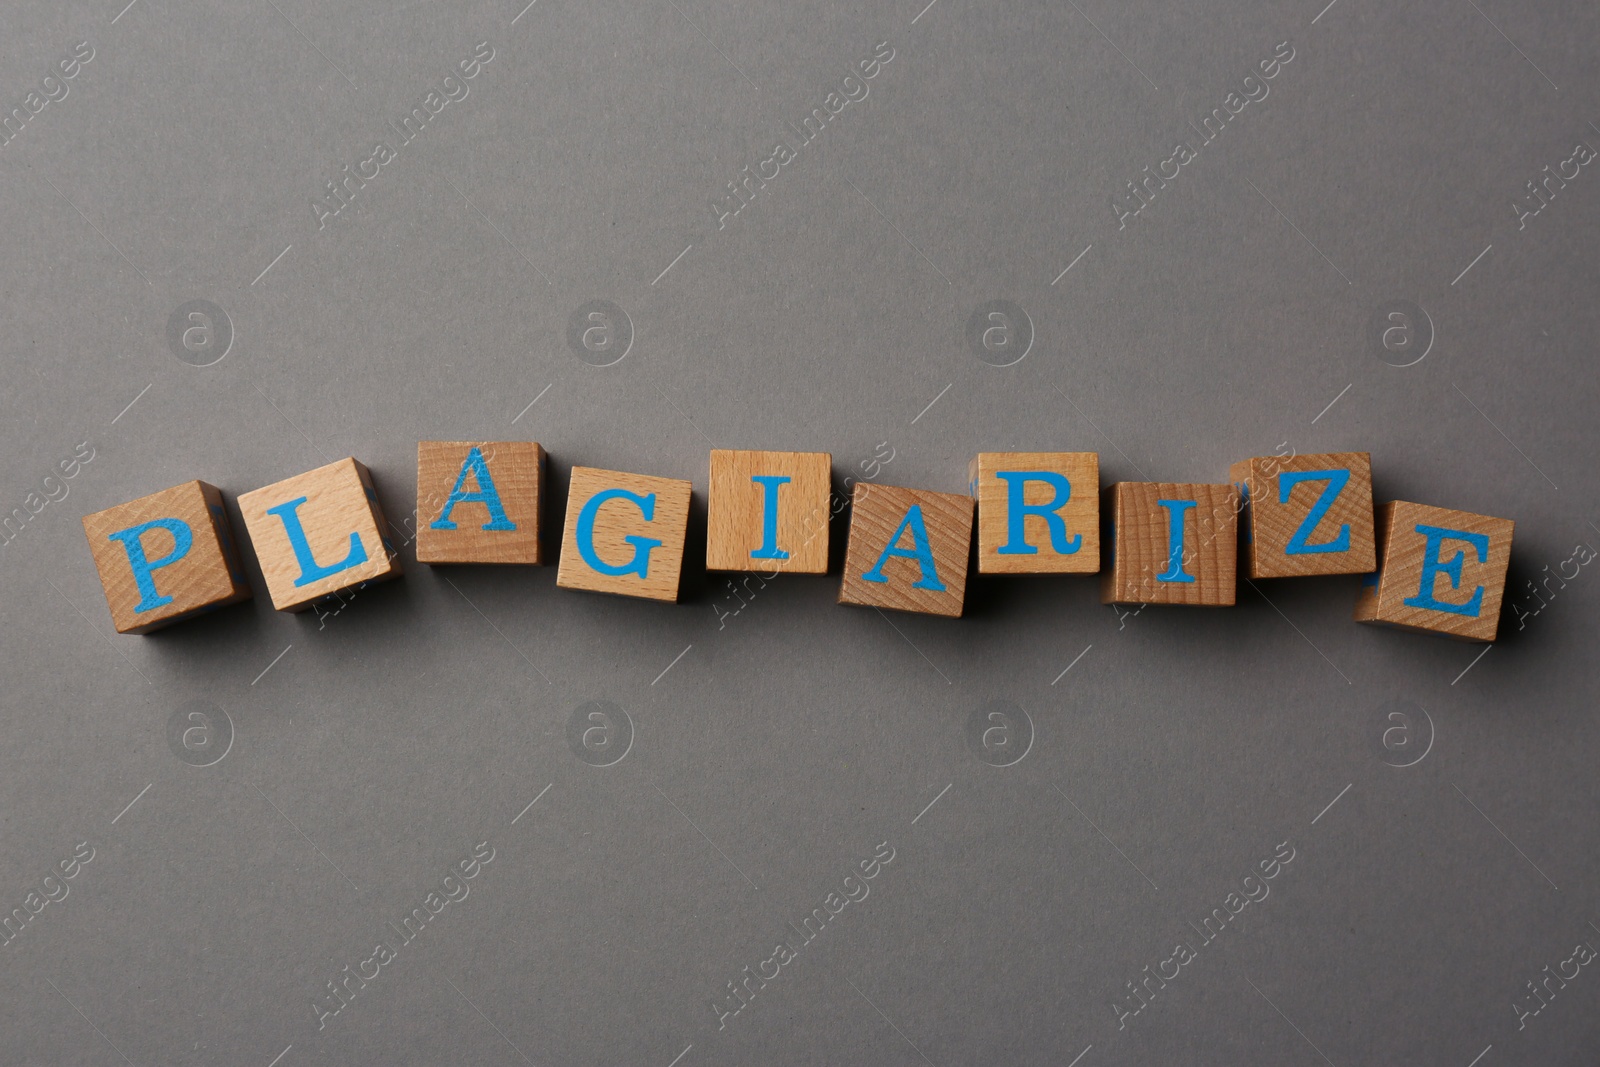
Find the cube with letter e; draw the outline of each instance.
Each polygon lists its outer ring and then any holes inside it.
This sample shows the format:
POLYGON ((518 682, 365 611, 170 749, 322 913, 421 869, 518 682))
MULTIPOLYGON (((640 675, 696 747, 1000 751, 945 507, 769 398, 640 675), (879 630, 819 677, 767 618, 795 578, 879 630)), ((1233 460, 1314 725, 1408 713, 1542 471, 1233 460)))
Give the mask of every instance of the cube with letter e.
POLYGON ((1231 465, 1229 477, 1242 494, 1245 542, 1242 548, 1244 571, 1249 579, 1368 573, 1377 568, 1370 454, 1363 452, 1339 453, 1257 457, 1231 465))
POLYGON ((84 517, 83 524, 117 632, 143 634, 200 613, 250 598, 251 592, 241 570, 230 523, 218 488, 200 481, 192 481, 84 517))
POLYGON ((1496 637, 1514 529, 1514 521, 1394 500, 1378 508, 1377 535, 1382 567, 1365 580, 1352 617, 1357 621, 1422 632, 1437 633, 1468 641, 1492 642, 1496 637))

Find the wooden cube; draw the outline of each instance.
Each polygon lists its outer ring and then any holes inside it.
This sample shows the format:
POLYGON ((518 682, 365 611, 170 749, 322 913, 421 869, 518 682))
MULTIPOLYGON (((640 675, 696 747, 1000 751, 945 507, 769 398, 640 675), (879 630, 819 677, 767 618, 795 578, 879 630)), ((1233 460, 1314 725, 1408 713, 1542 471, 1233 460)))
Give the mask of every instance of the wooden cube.
POLYGON ((1356 621, 1421 632, 1437 633, 1468 641, 1491 642, 1496 638, 1514 528, 1514 521, 1394 500, 1378 507, 1377 534, 1382 568, 1365 581, 1353 615, 1356 621))
POLYGON ((1119 483, 1107 490, 1107 510, 1112 526, 1112 559, 1102 575, 1102 603, 1122 603, 1230 606, 1236 602, 1236 584, 1238 491, 1230 484, 1119 483))
POLYGON ((851 519, 839 602, 952 617, 961 616, 973 528, 974 501, 966 496, 859 482, 853 488, 851 519))
POLYGON ((557 582, 557 586, 673 602, 678 596, 691 494, 689 481, 574 466, 572 470, 557 582))
POLYGON ((1100 570, 1098 454, 1093 452, 979 453, 969 465, 969 491, 977 502, 977 568, 983 574, 1091 574, 1100 570))
POLYGON ((1364 452, 1340 453, 1258 457, 1233 464, 1228 475, 1242 495, 1245 541, 1242 549, 1244 573, 1252 579, 1371 572, 1377 568, 1370 456, 1364 452))
POLYGON ((239 507, 275 608, 281 611, 303 611, 317 600, 346 589, 397 576, 402 569, 384 533, 385 522, 367 467, 352 458, 347 458, 239 496, 239 507))
POLYGON ((831 456, 827 453, 715 450, 710 453, 710 474, 708 498, 707 569, 711 571, 751 571, 820 574, 827 573, 831 506, 831 456))
POLYGON ((84 517, 82 522, 117 632, 142 634, 216 608, 247 599, 252 595, 239 563, 236 545, 220 491, 208 483, 192 481, 84 517))
POLYGON ((542 564, 540 512, 546 453, 536 442, 462 442, 422 441, 418 443, 417 527, 416 548, 418 561, 430 564, 475 563, 502 564, 542 564))

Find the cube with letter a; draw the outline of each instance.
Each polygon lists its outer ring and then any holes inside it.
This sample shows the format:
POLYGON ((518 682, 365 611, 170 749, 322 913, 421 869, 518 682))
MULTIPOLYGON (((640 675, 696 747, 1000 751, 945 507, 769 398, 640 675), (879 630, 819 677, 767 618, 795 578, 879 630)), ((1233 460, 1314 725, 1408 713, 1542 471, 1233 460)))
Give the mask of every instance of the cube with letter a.
POLYGON ((1363 452, 1258 457, 1233 464, 1228 475, 1242 495, 1245 542, 1242 548, 1244 573, 1252 579, 1337 574, 1369 573, 1377 567, 1375 543, 1370 454, 1363 452))
POLYGON ((464 442, 422 441, 418 443, 417 523, 416 548, 418 561, 430 564, 470 563, 542 564, 539 522, 546 454, 537 442, 464 442))
POLYGON ((193 481, 84 517, 83 524, 117 632, 143 634, 200 613, 250 598, 251 592, 241 570, 230 524, 219 489, 201 481, 193 481))
POLYGON ((1052 453, 980 453, 970 462, 969 490, 977 503, 978 572, 984 574, 1046 574, 1097 573, 1100 568, 1098 454, 1090 452, 1060 452, 1052 453))
POLYGON ((820 574, 827 573, 831 506, 831 454, 772 451, 713 450, 710 455, 710 475, 707 512, 707 569, 711 571, 769 570, 773 572, 820 574))
POLYGON ((973 523, 973 500, 965 496, 858 482, 853 489, 851 519, 839 603, 956 617, 962 614, 973 523))
POLYGON ((1235 604, 1236 581, 1238 493, 1231 484, 1121 483, 1107 489, 1107 508, 1111 523, 1112 557, 1102 576, 1101 602, 1228 606, 1235 604))
POLYGON ((582 467, 572 468, 557 586, 673 602, 678 597, 692 487, 688 481, 582 467))
POLYGON ((1496 638, 1514 528, 1514 521, 1393 500, 1378 508, 1377 531, 1382 567, 1365 580, 1352 617, 1357 621, 1416 631, 1437 633, 1468 641, 1491 642, 1496 638))
POLYGON ((239 496, 238 504, 275 608, 281 611, 303 611, 320 599, 350 588, 399 575, 401 568, 384 535, 385 522, 367 467, 352 458, 347 458, 239 496))

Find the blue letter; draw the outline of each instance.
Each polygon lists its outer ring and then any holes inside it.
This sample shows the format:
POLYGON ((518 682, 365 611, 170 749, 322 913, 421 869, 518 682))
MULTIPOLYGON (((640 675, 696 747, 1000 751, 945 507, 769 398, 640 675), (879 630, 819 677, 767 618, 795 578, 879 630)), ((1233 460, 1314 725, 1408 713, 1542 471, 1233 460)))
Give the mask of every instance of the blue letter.
POLYGON ((139 614, 172 603, 173 597, 158 594, 153 578, 153 571, 176 562, 186 556, 192 545, 192 531, 188 524, 176 518, 162 518, 143 523, 108 535, 108 539, 123 542, 141 598, 134 610, 139 614), (171 532, 175 542, 171 552, 157 560, 148 560, 141 540, 144 533, 156 527, 171 532))
POLYGON ((1047 471, 996 471, 996 477, 1007 482, 1008 535, 1006 544, 998 548, 998 554, 1037 554, 1038 548, 1027 542, 1024 521, 1030 515, 1045 518, 1054 552, 1058 554, 1074 554, 1081 548, 1081 534, 1068 537, 1064 520, 1057 512, 1070 501, 1071 485, 1068 478, 1059 473, 1047 471), (1028 481, 1042 481, 1054 487, 1054 497, 1048 504, 1026 504, 1025 499, 1025 486, 1028 481))
POLYGON ((1459 550, 1448 562, 1440 561, 1439 556, 1442 541, 1446 539, 1462 541, 1477 548, 1478 562, 1486 562, 1490 538, 1483 534, 1419 524, 1414 529, 1426 537, 1419 590, 1415 596, 1404 598, 1403 603, 1408 606, 1477 618, 1480 613, 1484 589, 1479 585, 1471 598, 1463 604, 1454 604, 1438 600, 1433 594, 1438 576, 1442 573, 1450 578, 1452 588, 1460 588, 1464 552, 1459 550))
POLYGON ((460 471, 454 487, 438 519, 431 524, 431 529, 454 530, 458 527, 449 517, 455 505, 462 502, 481 503, 486 505, 491 521, 483 525, 482 529, 488 531, 511 531, 517 528, 507 517, 501 499, 479 448, 475 446, 470 450, 460 471), (474 492, 462 492, 462 486, 470 470, 479 488, 474 492))
POLYGON ((790 553, 777 547, 778 505, 779 486, 791 482, 791 477, 774 475, 756 475, 750 480, 763 486, 763 538, 762 545, 751 553, 752 558, 781 560, 789 558, 790 553))
POLYGON ((1293 486, 1303 481, 1325 480, 1328 484, 1285 547, 1285 555, 1326 553, 1348 551, 1350 547, 1350 528, 1348 524, 1342 525, 1338 534, 1333 540, 1319 544, 1309 544, 1308 540, 1350 478, 1348 468, 1318 471, 1286 472, 1279 474, 1279 503, 1284 504, 1289 501, 1293 486))
POLYGON ((1168 569, 1157 577, 1157 581, 1168 582, 1191 583, 1197 581, 1194 577, 1184 571, 1185 512, 1196 507, 1196 500, 1157 500, 1160 506, 1167 509, 1169 514, 1169 562, 1168 569))
POLYGON ((285 503, 266 509, 266 513, 276 515, 282 520, 302 573, 293 583, 296 588, 311 584, 366 562, 368 557, 357 532, 350 532, 350 550, 343 562, 325 567, 316 563, 297 512, 298 507, 307 501, 305 495, 285 503))
POLYGON ((620 488, 611 488, 596 494, 587 501, 580 513, 576 528, 576 535, 580 554, 587 565, 600 574, 614 577, 635 573, 642 579, 647 578, 650 550, 663 545, 661 541, 633 535, 624 536, 623 540, 635 547, 634 557, 629 563, 619 566, 607 564, 597 555, 594 544, 594 528, 599 508, 608 501, 614 499, 625 499, 638 506, 645 521, 652 521, 656 498, 654 493, 641 496, 620 488))
POLYGON ((939 580, 920 504, 913 504, 909 508, 874 567, 861 575, 863 580, 878 583, 886 583, 888 579, 881 571, 888 557, 915 559, 919 562, 921 577, 912 587, 933 591, 944 591, 947 587, 939 580), (897 548, 898 543, 909 526, 913 540, 913 548, 897 548))

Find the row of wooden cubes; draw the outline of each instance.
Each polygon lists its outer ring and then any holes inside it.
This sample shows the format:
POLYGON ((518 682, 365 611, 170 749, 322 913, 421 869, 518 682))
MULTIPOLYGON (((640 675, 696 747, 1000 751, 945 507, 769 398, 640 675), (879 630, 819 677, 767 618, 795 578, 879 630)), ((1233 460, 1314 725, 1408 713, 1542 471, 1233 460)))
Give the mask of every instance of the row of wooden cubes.
MULTIPOLYGON (((1096 453, 981 453, 971 462, 968 496, 859 482, 855 485, 839 602, 948 616, 961 615, 976 526, 976 571, 986 575, 1100 574, 1104 603, 1232 606, 1239 571, 1251 578, 1366 574, 1353 617, 1360 621, 1490 642, 1496 635, 1513 531, 1512 521, 1399 501, 1374 508, 1369 454, 1354 452, 1252 458, 1233 465, 1228 484, 1117 483, 1101 491, 1096 453), (1108 552, 1102 567, 1102 523, 1108 552)), ((197 480, 85 517, 84 526, 118 632, 142 633, 251 596, 219 489, 197 480)), ((358 460, 345 459, 238 497, 244 526, 275 608, 297 612, 333 594, 401 573, 370 474, 358 460)), ((416 556, 422 563, 542 564, 541 507, 546 485, 546 453, 537 442, 419 442, 416 556)), ((556 584, 563 587, 671 601, 678 597, 691 495, 689 481, 580 467, 572 468, 556 584)), ((829 453, 714 450, 710 458, 706 554, 708 570, 825 574, 829 559, 829 520, 834 511, 829 453)))

